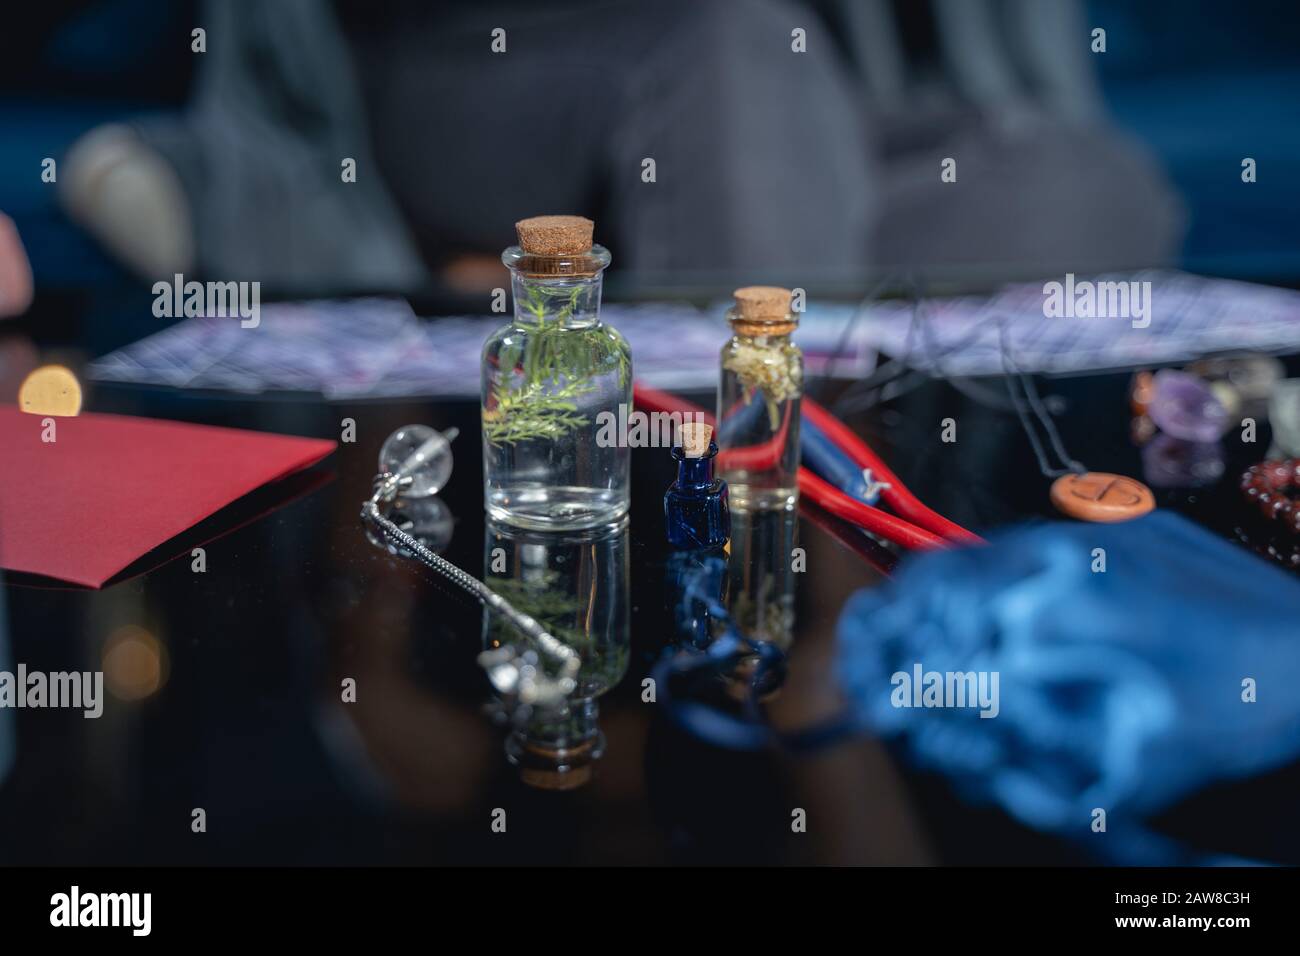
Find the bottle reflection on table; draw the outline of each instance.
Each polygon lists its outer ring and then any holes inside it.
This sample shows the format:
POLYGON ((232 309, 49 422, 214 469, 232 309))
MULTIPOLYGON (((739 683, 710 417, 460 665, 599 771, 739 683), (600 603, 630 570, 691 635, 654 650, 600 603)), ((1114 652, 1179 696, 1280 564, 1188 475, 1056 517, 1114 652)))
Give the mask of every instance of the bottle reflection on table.
MULTIPOLYGON (((581 532, 559 533, 523 530, 489 520, 485 534, 484 581, 519 610, 536 618, 552 635, 579 653, 582 663, 574 692, 560 705, 530 706, 515 702, 503 707, 511 728, 506 744, 507 755, 527 784, 549 789, 569 789, 586 783, 592 776, 594 762, 603 754, 604 738, 599 728, 597 698, 618 684, 628 669, 630 646, 628 551, 628 523, 626 518, 612 525, 581 532)), ((484 613, 484 648, 490 650, 523 641, 520 633, 498 615, 484 613)), ((546 656, 539 653, 539 666, 552 666, 546 656)))
POLYGON ((674 550, 667 559, 665 566, 666 605, 674 623, 674 645, 704 651, 725 627, 725 622, 717 619, 711 609, 720 604, 724 607, 727 578, 728 547, 674 550))
MULTIPOLYGON (((753 509, 733 504, 731 514, 732 528, 725 603, 735 625, 748 637, 770 643, 786 652, 793 642, 795 622, 795 542, 798 517, 796 510, 753 509)), ((749 657, 742 660, 729 676, 728 691, 742 699, 750 690, 758 657, 749 657)), ((761 686, 753 688, 762 698, 774 694, 783 682, 784 673, 772 672, 765 676, 761 686)))

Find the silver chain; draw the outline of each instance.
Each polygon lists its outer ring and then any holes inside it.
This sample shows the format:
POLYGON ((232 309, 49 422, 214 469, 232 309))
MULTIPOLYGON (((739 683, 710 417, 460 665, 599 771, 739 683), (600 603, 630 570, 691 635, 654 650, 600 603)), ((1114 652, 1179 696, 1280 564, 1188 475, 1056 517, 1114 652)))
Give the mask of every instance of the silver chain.
POLYGON ((379 506, 396 498, 404 481, 391 473, 376 476, 372 497, 361 505, 361 519, 385 538, 406 550, 421 563, 469 593, 488 609, 506 619, 544 654, 559 664, 559 676, 551 677, 540 664, 537 652, 529 648, 522 651, 510 645, 482 652, 477 659, 499 692, 516 696, 522 703, 548 706, 560 703, 576 689, 581 657, 576 651, 552 635, 533 617, 513 607, 506 599, 479 580, 431 550, 384 515, 379 506))

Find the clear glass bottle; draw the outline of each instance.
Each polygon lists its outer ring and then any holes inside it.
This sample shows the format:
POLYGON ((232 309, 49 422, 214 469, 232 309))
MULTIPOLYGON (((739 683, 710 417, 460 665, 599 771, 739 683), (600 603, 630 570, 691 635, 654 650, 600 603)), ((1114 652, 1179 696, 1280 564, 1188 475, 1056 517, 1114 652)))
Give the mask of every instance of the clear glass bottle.
MULTIPOLYGON (((628 522, 626 517, 609 526, 574 533, 550 534, 514 528, 488 520, 486 536, 484 581, 521 611, 534 617, 554 636, 581 655, 576 689, 560 704, 522 708, 511 716, 512 728, 506 742, 506 754, 528 784, 551 789, 568 789, 588 781, 594 762, 603 755, 604 739, 598 725, 598 698, 619 683, 630 665, 628 522)), ((489 651, 520 640, 519 633, 497 615, 484 614, 484 647, 489 651)))
POLYGON ((547 216, 517 223, 521 244, 506 249, 501 258, 511 272, 515 319, 488 338, 483 350, 482 413, 486 510, 495 521, 537 530, 576 530, 611 523, 628 510, 630 451, 625 441, 597 441, 602 412, 618 417, 620 403, 632 410, 632 370, 629 346, 619 331, 601 322, 599 314, 603 271, 611 261, 609 251, 591 243, 592 222, 578 217, 547 216))
POLYGON ((717 419, 718 471, 729 487, 732 507, 755 509, 792 509, 797 505, 798 490, 800 402, 803 385, 803 355, 790 338, 799 321, 791 311, 791 291, 773 287, 746 287, 735 291, 735 306, 726 313, 735 334, 722 350, 717 419))

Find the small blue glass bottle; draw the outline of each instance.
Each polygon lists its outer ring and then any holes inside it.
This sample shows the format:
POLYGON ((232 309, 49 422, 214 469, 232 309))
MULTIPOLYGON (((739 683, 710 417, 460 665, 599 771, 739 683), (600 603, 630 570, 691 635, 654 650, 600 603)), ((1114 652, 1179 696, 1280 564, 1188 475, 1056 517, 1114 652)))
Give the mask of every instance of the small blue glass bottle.
POLYGON ((708 425, 696 426, 697 432, 688 425, 683 427, 683 442, 672 449, 672 456, 678 463, 678 477, 664 495, 665 520, 668 540, 674 547, 688 549, 714 548, 723 546, 730 537, 730 521, 727 484, 713 475, 713 462, 719 447, 710 440, 711 429, 708 425))

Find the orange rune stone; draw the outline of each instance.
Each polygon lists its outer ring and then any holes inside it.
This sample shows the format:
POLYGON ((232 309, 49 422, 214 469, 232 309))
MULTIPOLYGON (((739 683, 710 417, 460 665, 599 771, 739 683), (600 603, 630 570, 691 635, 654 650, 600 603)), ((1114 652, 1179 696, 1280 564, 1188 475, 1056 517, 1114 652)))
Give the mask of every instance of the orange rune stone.
POLYGON ((1057 479, 1052 485, 1050 496, 1055 507, 1064 514, 1082 520, 1096 522, 1118 522, 1138 517, 1155 509, 1154 496, 1150 489, 1140 482, 1125 476, 1099 472, 1086 472, 1081 474, 1070 474, 1057 479))

